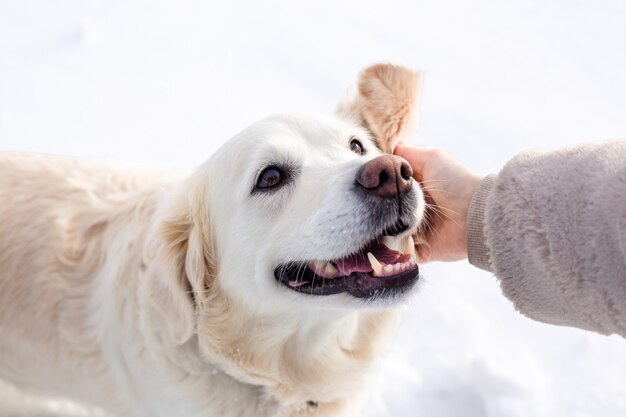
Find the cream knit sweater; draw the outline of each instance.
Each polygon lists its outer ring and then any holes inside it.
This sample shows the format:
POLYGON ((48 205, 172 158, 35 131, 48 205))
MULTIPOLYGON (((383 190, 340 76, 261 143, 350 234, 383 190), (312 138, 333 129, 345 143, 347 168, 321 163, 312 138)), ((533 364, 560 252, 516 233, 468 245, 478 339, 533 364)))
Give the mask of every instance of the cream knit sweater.
POLYGON ((553 151, 524 153, 511 160, 498 174, 485 178, 474 195, 468 215, 468 257, 473 265, 495 273, 499 279, 503 292, 520 312, 534 319, 554 324, 578 327, 606 334, 616 333, 626 337, 626 141, 615 141, 553 151))

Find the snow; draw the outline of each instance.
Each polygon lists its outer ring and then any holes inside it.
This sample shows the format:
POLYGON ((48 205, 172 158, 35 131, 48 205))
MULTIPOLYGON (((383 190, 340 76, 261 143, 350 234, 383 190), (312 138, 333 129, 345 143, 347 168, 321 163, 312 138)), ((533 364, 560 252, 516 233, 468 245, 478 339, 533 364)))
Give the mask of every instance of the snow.
MULTIPOLYGON (((354 82, 358 71, 373 62, 389 61, 424 70, 425 80, 421 109, 421 127, 411 143, 445 149, 483 174, 498 170, 510 157, 525 149, 562 146, 593 140, 626 137, 626 4, 620 0, 572 1, 559 0, 461 1, 341 1, 291 2, 287 1, 241 2, 114 0, 0 1, 0 149, 105 157, 158 164, 172 168, 198 165, 237 131, 268 114, 293 110, 332 111, 341 93, 354 82)), ((626 340, 616 336, 609 337, 534 322, 518 314, 500 292, 495 277, 462 263, 425 265, 423 288, 411 303, 391 353, 383 360, 366 409, 366 416, 565 417, 626 415, 626 340)))

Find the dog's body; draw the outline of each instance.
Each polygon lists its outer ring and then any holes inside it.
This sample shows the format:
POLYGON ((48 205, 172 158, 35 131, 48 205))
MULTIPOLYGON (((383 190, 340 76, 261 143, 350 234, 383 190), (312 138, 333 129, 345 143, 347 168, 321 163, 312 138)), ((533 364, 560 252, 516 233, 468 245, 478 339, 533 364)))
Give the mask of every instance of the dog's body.
MULTIPOLYGON (((402 162, 381 155, 365 130, 350 122, 317 115, 271 117, 236 136, 190 177, 181 181, 150 172, 132 172, 106 165, 45 156, 14 154, 0 154, 0 377, 24 388, 101 407, 115 416, 159 417, 353 415, 375 359, 386 345, 397 320, 396 300, 415 283, 417 271, 408 255, 384 248, 386 255, 393 254, 390 272, 377 272, 376 261, 368 271, 356 255, 368 241, 372 251, 381 250, 377 240, 392 228, 398 240, 417 231, 424 207, 420 188, 411 181, 402 162), (382 178, 389 173, 399 176, 384 190, 382 178)), ((412 106, 388 128, 366 109, 374 100, 362 90, 358 100, 344 108, 372 133, 378 146, 388 151, 405 133, 412 106)), ((392 66, 377 66, 373 75, 395 94, 385 77, 406 78, 401 88, 415 90, 416 75, 392 66)))
POLYGON ((3 154, 0 160, 0 219, 0 266, 0 329, 2 336, 0 356, 0 375, 12 382, 45 392, 101 404, 115 403, 115 386, 121 383, 119 393, 132 392, 125 385, 129 378, 122 373, 130 372, 135 363, 118 364, 119 369, 108 367, 108 362, 127 361, 139 332, 137 293, 144 260, 143 249, 155 207, 154 203, 160 187, 158 183, 125 176, 106 166, 96 169, 90 164, 68 159, 35 155, 3 154), (112 352, 107 346, 117 346, 112 352))

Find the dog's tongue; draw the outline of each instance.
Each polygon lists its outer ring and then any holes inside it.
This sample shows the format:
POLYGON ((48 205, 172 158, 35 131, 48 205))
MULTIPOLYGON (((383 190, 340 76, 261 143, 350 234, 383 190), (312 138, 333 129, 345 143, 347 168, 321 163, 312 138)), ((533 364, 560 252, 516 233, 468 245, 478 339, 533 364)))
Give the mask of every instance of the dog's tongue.
POLYGON ((388 248, 382 244, 378 243, 374 243, 362 251, 361 254, 340 260, 336 261, 336 263, 340 276, 348 276, 355 272, 371 272, 373 269, 367 257, 367 253, 370 252, 381 262, 385 264, 394 264, 400 259, 402 255, 396 251, 388 248))

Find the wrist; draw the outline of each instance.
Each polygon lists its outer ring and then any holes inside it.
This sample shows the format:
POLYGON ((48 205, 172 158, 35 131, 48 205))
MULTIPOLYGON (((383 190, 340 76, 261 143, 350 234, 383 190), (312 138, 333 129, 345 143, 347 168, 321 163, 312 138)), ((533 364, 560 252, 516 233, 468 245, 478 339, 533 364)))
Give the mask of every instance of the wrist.
POLYGON ((476 187, 468 207, 466 225, 466 245, 467 257, 470 263, 475 266, 484 270, 491 271, 491 265, 488 247, 486 243, 485 233, 484 229, 485 225, 485 211, 488 197, 495 186, 496 175, 489 175, 483 179, 476 187))
POLYGON ((471 205, 477 190, 484 178, 475 174, 465 185, 465 191, 464 206, 460 213, 461 217, 459 223, 463 226, 461 231, 463 243, 462 248, 462 259, 466 259, 468 256, 468 219, 471 205))

